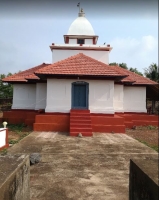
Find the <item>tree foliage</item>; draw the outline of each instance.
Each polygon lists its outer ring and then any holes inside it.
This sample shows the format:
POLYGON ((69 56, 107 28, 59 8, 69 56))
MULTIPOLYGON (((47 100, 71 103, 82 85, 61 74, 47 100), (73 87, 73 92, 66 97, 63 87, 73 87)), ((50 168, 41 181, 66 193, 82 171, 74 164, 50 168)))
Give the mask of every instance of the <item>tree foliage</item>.
POLYGON ((125 69, 129 69, 128 68, 126 63, 119 63, 113 62, 108 64, 111 66, 113 66, 117 65, 125 69))
POLYGON ((127 64, 125 63, 119 63, 119 65, 121 68, 128 69, 127 64))
POLYGON ((11 76, 13 74, 9 73, 7 75, 3 74, 0 74, 0 98, 6 98, 13 97, 13 87, 10 83, 6 83, 2 82, 2 79, 8 76, 11 76))
POLYGON ((110 66, 118 65, 118 63, 114 62, 113 63, 109 63, 110 66))
POLYGON ((131 68, 129 69, 132 73, 133 72, 139 75, 143 76, 144 75, 135 68, 131 68))
POLYGON ((137 68, 131 68, 133 67, 129 68, 128 67, 126 63, 119 63, 113 62, 108 65, 113 66, 118 65, 120 67, 135 73, 140 75, 143 76, 143 75, 139 70, 138 72, 137 68))
POLYGON ((159 69, 156 63, 152 63, 149 67, 144 69, 144 75, 148 78, 154 81, 159 82, 159 69))

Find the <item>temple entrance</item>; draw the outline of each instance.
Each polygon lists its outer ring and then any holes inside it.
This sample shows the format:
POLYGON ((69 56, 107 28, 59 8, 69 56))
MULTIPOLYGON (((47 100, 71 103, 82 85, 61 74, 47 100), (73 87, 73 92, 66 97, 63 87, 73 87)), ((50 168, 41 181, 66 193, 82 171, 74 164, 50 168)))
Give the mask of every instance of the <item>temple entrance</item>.
POLYGON ((72 109, 88 109, 88 83, 81 81, 76 82, 72 83, 72 109))

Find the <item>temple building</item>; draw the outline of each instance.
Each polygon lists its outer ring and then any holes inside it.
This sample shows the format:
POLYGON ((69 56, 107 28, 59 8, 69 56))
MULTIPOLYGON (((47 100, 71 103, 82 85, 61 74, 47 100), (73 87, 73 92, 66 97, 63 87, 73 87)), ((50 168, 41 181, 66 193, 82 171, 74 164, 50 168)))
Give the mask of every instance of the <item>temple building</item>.
POLYGON ((124 69, 118 66, 109 66, 109 54, 113 48, 109 44, 103 45, 98 45, 98 36, 95 34, 92 26, 85 16, 83 9, 81 9, 77 17, 70 26, 66 35, 64 35, 64 44, 59 44, 53 43, 50 47, 52 54, 52 64, 43 63, 37 66, 8 77, 2 80, 5 82, 12 83, 14 88, 13 93, 13 101, 12 110, 4 113, 3 118, 10 123, 24 123, 27 125, 32 125, 35 131, 60 131, 69 132, 71 136, 76 136, 80 133, 84 136, 92 136, 93 132, 113 133, 124 133, 126 126, 130 128, 137 125, 158 125, 157 116, 147 115, 146 102, 146 86, 156 84, 156 82, 150 80, 133 72, 124 69))

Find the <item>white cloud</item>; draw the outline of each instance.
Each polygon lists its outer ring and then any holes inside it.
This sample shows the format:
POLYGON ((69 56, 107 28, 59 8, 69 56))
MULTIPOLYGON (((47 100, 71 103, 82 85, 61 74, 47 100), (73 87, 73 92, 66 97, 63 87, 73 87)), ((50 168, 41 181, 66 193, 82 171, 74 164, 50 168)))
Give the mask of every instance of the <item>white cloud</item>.
POLYGON ((125 38, 114 38, 110 43, 113 48, 112 52, 110 54, 110 62, 115 62, 120 63, 122 62, 127 63, 128 67, 135 67, 139 69, 142 73, 144 68, 149 66, 152 62, 157 63, 158 61, 158 39, 151 35, 148 35, 143 37, 139 39, 129 37, 125 38))
POLYGON ((149 35, 150 36, 143 36, 141 42, 141 46, 143 47, 143 51, 148 53, 154 50, 157 46, 157 38, 156 40, 153 36, 149 35))

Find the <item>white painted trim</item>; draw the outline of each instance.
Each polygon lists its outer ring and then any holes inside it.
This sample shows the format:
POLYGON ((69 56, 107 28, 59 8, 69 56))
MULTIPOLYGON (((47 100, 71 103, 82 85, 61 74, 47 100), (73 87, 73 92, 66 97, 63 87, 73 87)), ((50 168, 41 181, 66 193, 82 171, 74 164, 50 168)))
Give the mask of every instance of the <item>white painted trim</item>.
POLYGON ((6 145, 6 129, 1 128, 0 131, 0 148, 6 145))

